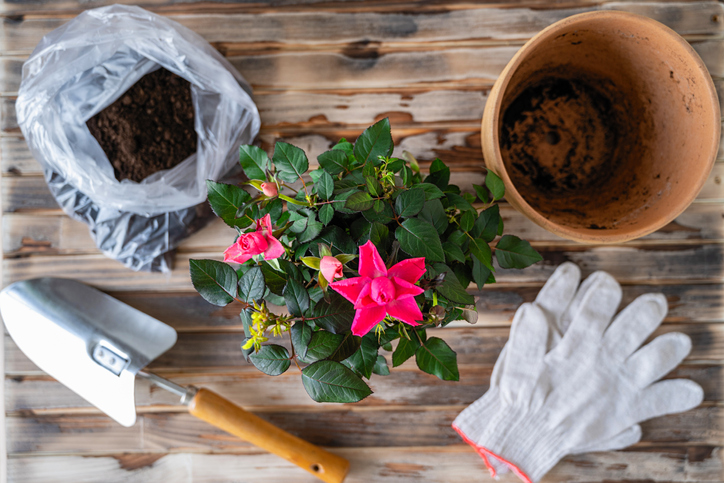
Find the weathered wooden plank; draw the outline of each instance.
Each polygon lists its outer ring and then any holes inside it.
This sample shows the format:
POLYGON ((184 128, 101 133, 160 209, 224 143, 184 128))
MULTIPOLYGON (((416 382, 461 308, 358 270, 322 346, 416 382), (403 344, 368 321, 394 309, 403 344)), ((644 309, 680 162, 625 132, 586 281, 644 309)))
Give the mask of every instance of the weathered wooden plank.
MULTIPOLYGON (((492 366, 460 366, 460 381, 455 383, 445 382, 421 372, 412 364, 407 364, 399 368, 394 368, 389 376, 372 378, 369 385, 375 393, 355 406, 373 408, 386 407, 452 405, 469 405, 488 389, 492 366)), ((246 408, 264 411, 269 405, 294 407, 323 412, 336 409, 338 405, 318 405, 308 397, 302 385, 298 371, 292 370, 283 375, 271 378, 245 365, 243 369, 235 372, 166 375, 177 384, 208 388, 221 394, 246 408)), ((64 386, 48 376, 13 376, 5 379, 5 409, 11 416, 56 416, 65 412, 72 414, 101 414, 95 408, 64 386)), ((705 390, 705 402, 720 402, 724 400, 724 390, 721 384, 724 372, 721 365, 696 365, 682 365, 667 377, 674 378, 686 377, 700 384, 705 390)), ((165 391, 151 387, 143 380, 137 382, 135 399, 139 413, 168 412, 171 405, 179 409, 178 398, 165 391)))
MULTIPOLYGON (((722 32, 723 22, 711 18, 724 14, 724 9, 716 2, 689 3, 685 9, 674 3, 629 3, 613 2, 597 6, 574 8, 530 9, 468 8, 417 14, 410 12, 396 13, 357 12, 353 13, 312 12, 287 12, 281 11, 266 15, 240 14, 171 15, 170 18, 193 30, 208 41, 214 43, 258 43, 310 45, 364 42, 397 42, 404 43, 449 41, 476 39, 517 40, 529 38, 552 23, 572 15, 594 10, 618 10, 631 11, 654 18, 670 27, 682 35, 716 35, 722 32)), ((0 42, 0 51, 7 53, 30 52, 44 35, 67 22, 66 18, 17 17, 3 24, 3 38, 0 42)))
MULTIPOLYGON (((243 334, 230 335, 225 333, 181 333, 175 346, 150 364, 149 369, 160 373, 199 372, 211 372, 223 370, 238 370, 245 366, 251 367, 244 359, 240 350, 240 344, 243 339, 243 334)), ((438 331, 434 334, 444 339, 457 354, 457 360, 460 365, 484 366, 491 367, 495 362, 499 353, 507 339, 509 331, 508 327, 464 328, 453 327, 438 331)), ((724 359, 724 324, 664 324, 657 330, 656 335, 676 331, 684 332, 692 338, 693 348, 687 359, 691 361, 715 362, 724 359)), ((9 336, 4 335, 5 357, 5 373, 11 375, 34 375, 41 374, 36 366, 26 358, 9 336)), ((288 346, 288 337, 274 342, 288 346)), ((408 363, 414 366, 414 360, 408 363)))
MULTIPOLYGON (((18 212, 56 210, 58 205, 48 189, 44 178, 40 176, 5 176, 0 181, 2 185, 2 207, 4 212, 18 212)), ((715 163, 714 167, 697 197, 697 202, 718 203, 724 202, 724 186, 721 181, 724 176, 724 162, 720 163, 715 163)), ((482 185, 484 181, 483 161, 481 159, 480 164, 481 168, 476 169, 466 168, 458 168, 455 164, 451 163, 453 170, 450 182, 459 185, 463 191, 473 192, 473 184, 482 185)), ((307 150, 310 146, 303 137, 297 137, 294 142, 301 148, 307 150)), ((400 152, 408 146, 403 142, 395 148, 400 152)), ((318 138, 313 138, 311 142, 316 142, 318 138)), ((423 151, 419 148, 415 151, 423 151)))
MULTIPOLYGON (((645 245, 638 247, 618 246, 587 246, 575 245, 559 247, 538 246, 538 251, 544 256, 544 261, 524 270, 500 269, 496 272, 497 281, 508 283, 537 283, 545 281, 559 264, 567 260, 578 264, 586 274, 596 270, 606 270, 624 284, 645 283, 667 284, 672 283, 703 283, 721 282, 724 278, 723 265, 724 245, 716 244, 694 245, 645 245)), ((175 269, 169 274, 133 272, 117 262, 101 255, 77 255, 32 257, 3 260, 3 286, 14 281, 43 276, 56 276, 74 278, 104 290, 192 291, 192 287, 188 276, 189 258, 220 258, 221 254, 202 252, 198 253, 179 253, 175 259, 175 269)))
MULTIPOLYGON (((2 217, 3 251, 6 258, 23 257, 34 255, 57 255, 90 254, 99 253, 88 233, 88 228, 85 224, 71 219, 58 210, 51 214, 44 215, 6 214, 2 217)), ((627 245, 636 246, 650 243, 657 244, 667 242, 679 244, 684 240, 691 242, 699 242, 724 241, 724 205, 716 203, 694 203, 673 222, 663 229, 627 245)), ((232 241, 234 232, 219 219, 214 219, 209 225, 183 242, 179 248, 180 252, 202 252, 221 253, 232 241)), ((506 225, 506 230, 537 245, 544 243, 567 244, 565 240, 543 229, 526 218, 509 205, 501 204, 501 213, 506 225)))
MULTIPOLYGON (((180 413, 150 413, 139 415, 140 420, 130 431, 120 426, 104 415, 75 415, 12 417, 6 419, 8 434, 8 452, 15 455, 26 453, 40 454, 57 453, 121 453, 144 450, 217 452, 248 449, 253 446, 184 412, 180 413)), ((273 410, 256 413, 262 418, 314 444, 330 447, 353 447, 442 446, 460 444, 460 438, 451 426, 453 420, 465 406, 413 406, 401 410, 394 408, 369 411, 345 407, 341 409, 325 411, 273 410)), ((643 423, 642 443, 686 443, 696 445, 718 445, 724 437, 724 409, 717 407, 701 407, 684 413, 657 418, 643 423)))
MULTIPOLYGON (((454 45, 436 49, 426 46, 418 50, 380 52, 378 48, 366 47, 360 51, 345 49, 330 52, 311 50, 296 52, 286 51, 229 57, 230 62, 255 88, 289 90, 357 89, 394 89, 404 87, 428 87, 432 84, 455 82, 457 86, 475 86, 481 88, 491 85, 521 45, 515 45, 462 47, 454 45)), ((724 59, 721 55, 722 40, 692 40, 691 44, 699 54, 713 77, 724 77, 724 59)), ((10 65, 4 64, 0 70, 0 86, 3 92, 12 92, 19 78, 19 60, 15 59, 10 65)), ((2 132, 13 131, 13 124, 3 121, 2 132)))
MULTIPOLYGON (((405 2, 389 2, 385 0, 276 0, 272 5, 254 0, 207 1, 203 0, 146 0, 140 3, 127 0, 95 0, 92 7, 114 4, 124 4, 139 5, 149 10, 162 14, 221 13, 227 14, 240 13, 277 13, 281 11, 297 12, 312 11, 321 11, 351 13, 356 12, 438 12, 463 8, 534 8, 551 7, 566 8, 589 7, 606 3, 599 1, 591 2, 571 0, 471 0, 460 6, 452 4, 426 0, 409 0, 405 2)), ((30 3, 6 1, 0 2, 0 15, 12 21, 19 21, 21 16, 36 16, 73 17, 89 7, 83 0, 44 0, 30 3)), ((672 3, 683 4, 682 8, 691 3, 701 3, 697 0, 661 0, 657 3, 672 3)), ((641 3, 628 0, 623 0, 628 3, 641 3)))
MULTIPOLYGON (((13 456, 8 461, 8 482, 55 483, 59 474, 66 481, 82 483, 94 483, 98 475, 103 475, 106 483, 166 483, 170 481, 182 483, 228 483, 230 474, 239 479, 253 475, 254 483, 278 483, 282 481, 313 483, 317 480, 290 463, 265 453, 240 454, 144 453, 137 454, 84 456, 76 455, 38 456, 13 456)), ((592 453, 564 458, 542 481, 546 483, 641 482, 720 482, 723 468, 721 448, 713 446, 659 446, 618 452, 592 453)), ((341 448, 332 450, 351 461, 351 472, 345 481, 349 483, 403 483, 413 481, 423 481, 433 483, 468 483, 472 481, 488 481, 488 474, 481 459, 468 445, 455 445, 445 447, 357 448, 341 448)), ((513 483, 521 481, 514 474, 506 473, 497 480, 503 483, 513 483)))

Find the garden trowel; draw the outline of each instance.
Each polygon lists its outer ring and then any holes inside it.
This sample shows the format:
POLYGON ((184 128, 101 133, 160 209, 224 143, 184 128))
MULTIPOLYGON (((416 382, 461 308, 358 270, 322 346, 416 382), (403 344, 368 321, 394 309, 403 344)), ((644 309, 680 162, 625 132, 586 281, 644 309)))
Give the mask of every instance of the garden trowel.
POLYGON ((0 312, 10 335, 26 356, 40 368, 125 427, 133 426, 136 419, 134 384, 137 375, 177 395, 192 415, 249 442, 280 456, 308 471, 327 483, 342 483, 349 468, 348 461, 296 437, 259 418, 209 390, 181 386, 141 369, 172 347, 177 339, 176 331, 171 327, 95 289, 73 280, 54 278, 40 278, 14 283, 0 292, 0 312))

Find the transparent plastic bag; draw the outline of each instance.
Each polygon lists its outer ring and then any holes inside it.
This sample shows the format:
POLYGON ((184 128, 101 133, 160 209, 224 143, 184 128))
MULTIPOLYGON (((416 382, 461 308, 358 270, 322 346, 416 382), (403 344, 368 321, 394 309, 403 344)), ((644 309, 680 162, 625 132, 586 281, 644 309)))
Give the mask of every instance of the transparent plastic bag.
POLYGON ((136 270, 167 271, 169 257, 163 255, 200 226, 207 210, 201 205, 206 199, 206 179, 220 180, 237 165, 239 145, 253 142, 260 128, 259 114, 250 96, 251 88, 230 63, 198 35, 177 23, 138 7, 114 5, 87 11, 44 37, 25 63, 16 108, 18 123, 35 158, 42 164, 51 192, 67 214, 88 224, 94 241, 105 254, 136 270), (159 68, 165 68, 190 82, 195 113, 195 129, 198 136, 197 152, 173 168, 155 173, 139 183, 115 178, 112 165, 85 123, 115 101, 142 77, 159 68))

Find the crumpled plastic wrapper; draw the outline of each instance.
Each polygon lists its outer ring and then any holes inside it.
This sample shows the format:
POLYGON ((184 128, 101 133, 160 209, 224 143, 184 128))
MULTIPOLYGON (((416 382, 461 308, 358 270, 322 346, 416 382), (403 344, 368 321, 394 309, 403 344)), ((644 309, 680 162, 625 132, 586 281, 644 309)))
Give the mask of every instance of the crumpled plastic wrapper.
POLYGON ((250 95, 251 88, 231 64, 198 35, 177 23, 138 7, 114 5, 87 11, 43 38, 23 67, 22 80, 16 105, 18 123, 34 156, 42 164, 50 191, 68 215, 87 224, 97 246, 106 255, 135 270, 167 272, 171 267, 170 252, 185 238, 207 222, 211 213, 206 204, 206 179, 220 180, 237 166, 239 145, 251 143, 258 133, 261 120, 250 95), (160 68, 165 68, 190 82, 195 113, 195 129, 198 136, 197 152, 173 168, 155 173, 139 183, 128 180, 118 181, 108 158, 85 124, 88 120, 114 102, 142 77, 160 68))

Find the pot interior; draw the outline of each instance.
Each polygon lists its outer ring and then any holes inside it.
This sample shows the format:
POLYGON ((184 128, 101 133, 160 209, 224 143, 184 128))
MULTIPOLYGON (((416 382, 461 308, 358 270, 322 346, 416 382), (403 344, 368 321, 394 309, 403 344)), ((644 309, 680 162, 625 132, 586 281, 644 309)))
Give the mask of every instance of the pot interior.
POLYGON ((506 171, 519 194, 533 209, 550 221, 582 232, 606 230, 627 232, 671 215, 672 209, 682 211, 701 186, 711 167, 713 142, 718 144, 716 105, 711 102, 710 80, 703 76, 684 45, 657 24, 627 15, 624 19, 600 17, 571 23, 541 39, 528 49, 504 90, 498 124, 499 145, 506 171))

